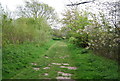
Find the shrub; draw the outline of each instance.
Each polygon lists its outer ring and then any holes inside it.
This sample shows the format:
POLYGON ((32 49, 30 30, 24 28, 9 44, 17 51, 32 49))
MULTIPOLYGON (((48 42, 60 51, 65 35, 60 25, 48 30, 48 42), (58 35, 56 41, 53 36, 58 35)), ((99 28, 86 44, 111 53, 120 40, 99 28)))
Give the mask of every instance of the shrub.
POLYGON ((14 20, 10 19, 6 16, 3 16, 2 24, 3 32, 3 45, 8 44, 18 44, 26 42, 32 42, 41 44, 45 42, 50 39, 50 34, 51 30, 48 24, 47 25, 47 21, 46 21, 42 18, 38 18, 40 19, 36 20, 33 18, 21 18, 14 20))
POLYGON ((70 37, 69 40, 69 42, 74 44, 77 40, 75 37, 70 37))

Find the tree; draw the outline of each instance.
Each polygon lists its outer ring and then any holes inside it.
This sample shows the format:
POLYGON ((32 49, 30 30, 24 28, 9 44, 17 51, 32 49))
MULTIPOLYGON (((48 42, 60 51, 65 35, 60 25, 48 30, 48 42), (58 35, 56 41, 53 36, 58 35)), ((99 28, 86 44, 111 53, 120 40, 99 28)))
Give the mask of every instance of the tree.
POLYGON ((26 1, 25 4, 25 6, 19 6, 18 9, 20 18, 21 17, 28 17, 28 18, 32 17, 36 19, 40 17, 40 18, 44 18, 48 21, 51 22, 55 21, 56 17, 56 14, 53 8, 47 5, 48 4, 40 3, 39 1, 35 0, 29 0, 31 1, 26 1))
POLYGON ((120 35, 120 19, 119 21, 120 17, 120 13, 119 15, 120 11, 120 1, 118 0, 119 1, 111 2, 100 3, 103 7, 104 5, 105 11, 106 9, 108 13, 106 13, 107 18, 110 22, 116 29, 116 33, 119 33, 120 35))
MULTIPOLYGON (((115 33, 119 36, 113 40, 116 40, 117 45, 118 43, 117 47, 118 45, 117 50, 118 54, 117 52, 118 56, 118 59, 120 57, 119 52, 120 54, 120 49, 119 51, 120 45, 120 0, 116 0, 118 1, 112 2, 101 3, 101 5, 105 6, 105 10, 107 10, 108 14, 107 12, 107 17, 109 18, 107 18, 114 27, 115 29, 115 33)), ((119 65, 120 63, 120 58, 119 60, 119 65)))
POLYGON ((73 9, 71 10, 67 10, 65 14, 62 15, 64 15, 63 22, 64 25, 70 29, 67 29, 67 31, 68 35, 66 35, 68 39, 69 37, 70 41, 72 40, 75 44, 82 47, 86 47, 88 44, 87 45, 88 39, 88 34, 85 32, 84 31, 85 27, 89 25, 90 24, 90 20, 89 22, 87 15, 88 17, 88 13, 84 11, 83 12, 79 12, 77 9, 73 9))

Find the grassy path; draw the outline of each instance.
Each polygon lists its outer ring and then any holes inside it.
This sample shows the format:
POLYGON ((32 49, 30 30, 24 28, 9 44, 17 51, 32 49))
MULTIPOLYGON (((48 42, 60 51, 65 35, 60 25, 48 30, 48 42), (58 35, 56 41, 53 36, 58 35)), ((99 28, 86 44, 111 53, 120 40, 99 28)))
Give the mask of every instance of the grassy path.
POLYGON ((46 55, 44 55, 37 60, 36 62, 32 63, 31 64, 28 68, 24 69, 23 71, 16 75, 17 76, 12 77, 12 79, 29 79, 27 78, 34 79, 50 79, 48 78, 53 79, 71 79, 72 75, 74 74, 76 69, 78 68, 74 66, 74 63, 70 57, 70 53, 68 49, 66 44, 62 42, 57 42, 51 46, 45 54, 46 55))
POLYGON ((84 49, 77 49, 68 47, 66 43, 58 41, 52 45, 46 52, 46 53, 39 57, 37 61, 36 62, 32 62, 28 65, 30 66, 26 68, 22 71, 13 77, 11 78, 14 79, 72 79, 102 79, 116 79, 118 77, 117 72, 117 70, 118 68, 116 63, 110 60, 105 60, 104 58, 93 55, 88 52, 86 54, 82 54, 82 53, 84 49))

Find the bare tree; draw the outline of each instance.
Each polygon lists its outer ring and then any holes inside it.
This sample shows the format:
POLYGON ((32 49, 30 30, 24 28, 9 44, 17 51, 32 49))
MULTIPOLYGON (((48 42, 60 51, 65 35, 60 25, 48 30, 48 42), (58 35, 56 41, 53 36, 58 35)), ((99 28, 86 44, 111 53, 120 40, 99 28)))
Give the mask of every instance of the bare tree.
POLYGON ((43 18, 45 18, 47 21, 52 22, 53 22, 57 19, 56 14, 56 13, 53 8, 46 4, 42 3, 38 2, 40 1, 34 0, 29 0, 31 1, 26 1, 25 4, 25 6, 19 6, 18 9, 19 13, 17 14, 21 17, 28 17, 28 18, 32 17, 36 19, 40 17, 43 18))

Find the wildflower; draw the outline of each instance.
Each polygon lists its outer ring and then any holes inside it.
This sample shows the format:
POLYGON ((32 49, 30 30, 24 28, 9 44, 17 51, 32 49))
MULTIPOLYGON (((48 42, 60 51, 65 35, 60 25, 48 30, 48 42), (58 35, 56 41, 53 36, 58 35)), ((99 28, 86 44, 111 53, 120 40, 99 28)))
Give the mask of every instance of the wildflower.
POLYGON ((37 71, 41 68, 32 68, 37 71))
POLYGON ((48 76, 48 73, 44 73, 45 76, 48 76))
POLYGON ((46 68, 42 68, 45 69, 50 69, 50 67, 44 67, 46 68))

